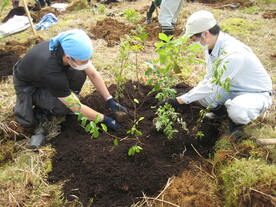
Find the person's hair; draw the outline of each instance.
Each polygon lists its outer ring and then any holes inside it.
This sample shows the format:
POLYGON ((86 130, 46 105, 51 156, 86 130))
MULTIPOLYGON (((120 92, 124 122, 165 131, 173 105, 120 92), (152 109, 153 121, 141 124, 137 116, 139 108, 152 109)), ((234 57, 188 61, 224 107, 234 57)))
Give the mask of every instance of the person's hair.
MULTIPOLYGON (((216 24, 215 26, 208 30, 212 35, 216 35, 220 32, 220 28, 219 25, 216 24)), ((202 32, 200 33, 194 34, 195 36, 199 38, 200 37, 201 37, 202 32)))

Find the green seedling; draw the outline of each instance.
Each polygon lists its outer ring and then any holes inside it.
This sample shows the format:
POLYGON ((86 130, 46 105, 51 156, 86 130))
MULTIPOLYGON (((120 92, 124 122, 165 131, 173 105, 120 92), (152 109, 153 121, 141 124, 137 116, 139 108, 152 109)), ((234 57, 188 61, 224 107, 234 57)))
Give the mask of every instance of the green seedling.
POLYGON ((131 129, 127 131, 128 134, 135 135, 137 138, 137 136, 141 136, 142 134, 142 132, 141 131, 137 129, 137 127, 140 121, 141 121, 146 117, 141 117, 137 120, 135 120, 133 125, 131 129))
POLYGON ((168 139, 172 139, 174 134, 179 132, 178 131, 178 130, 173 128, 173 124, 178 124, 182 126, 182 128, 188 132, 188 130, 185 122, 180 118, 179 117, 180 114, 176 112, 174 108, 172 108, 170 104, 166 104, 162 107, 159 107, 157 110, 156 115, 157 113, 157 119, 156 117, 154 125, 155 124, 157 131, 158 131, 162 130, 166 135, 168 139))
POLYGON ((128 9, 123 12, 126 14, 126 19, 131 23, 137 23, 138 19, 138 13, 133 9, 128 9))
POLYGON ((128 152, 128 155, 131 156, 135 155, 136 153, 140 153, 141 149, 142 151, 143 149, 141 146, 135 145, 131 147, 128 152))
MULTIPOLYGON (((100 121, 100 117, 97 113, 95 120, 93 121, 88 121, 88 118, 84 116, 83 116, 81 112, 75 112, 75 113, 78 117, 78 121, 81 121, 81 125, 85 128, 85 131, 90 133, 92 138, 98 138, 100 133, 99 131, 99 127, 97 125, 100 121)), ((72 98, 71 97, 67 98, 66 99, 67 102, 71 104, 67 107, 69 108, 72 108, 76 106, 79 108, 81 107, 80 101, 77 99, 75 99, 73 98, 73 94, 71 94, 72 98)), ((102 131, 107 132, 107 127, 105 124, 101 123, 102 131)))

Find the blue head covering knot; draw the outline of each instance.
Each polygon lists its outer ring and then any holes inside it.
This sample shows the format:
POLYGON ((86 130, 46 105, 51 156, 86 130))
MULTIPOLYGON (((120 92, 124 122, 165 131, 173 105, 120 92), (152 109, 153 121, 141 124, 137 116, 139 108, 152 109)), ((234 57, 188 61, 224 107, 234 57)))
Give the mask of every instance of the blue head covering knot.
POLYGON ((88 36, 83 30, 77 29, 73 29, 63 32, 62 32, 55 37, 50 40, 49 49, 51 51, 56 49, 59 44, 60 44, 66 54, 75 59, 82 60, 88 60, 93 54, 93 48, 91 39, 88 36))

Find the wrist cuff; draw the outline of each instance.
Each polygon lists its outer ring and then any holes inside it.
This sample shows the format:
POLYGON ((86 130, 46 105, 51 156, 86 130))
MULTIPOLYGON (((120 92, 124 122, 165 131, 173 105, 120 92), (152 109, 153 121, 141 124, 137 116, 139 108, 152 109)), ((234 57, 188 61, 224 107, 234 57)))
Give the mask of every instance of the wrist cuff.
POLYGON ((107 101, 113 98, 113 96, 109 95, 111 96, 107 97, 106 101, 107 101))

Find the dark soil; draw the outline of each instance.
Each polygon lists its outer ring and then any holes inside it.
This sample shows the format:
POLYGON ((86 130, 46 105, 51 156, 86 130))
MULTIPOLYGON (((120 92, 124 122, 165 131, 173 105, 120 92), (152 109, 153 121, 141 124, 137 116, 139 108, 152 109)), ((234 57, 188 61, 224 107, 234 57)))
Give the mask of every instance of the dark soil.
POLYGON ((0 71, 0 81, 7 78, 8 76, 12 75, 12 72, 14 64, 21 58, 21 56, 25 54, 30 47, 43 41, 44 40, 40 37, 37 37, 30 39, 23 43, 16 41, 7 41, 5 44, 0 46, 4 49, 0 51, 0 66, 1 64, 0 71))
MULTIPOLYGON (((200 159, 191 146, 192 145, 196 148, 198 152, 207 157, 212 151, 212 147, 218 136, 218 125, 215 125, 205 120, 199 128, 206 136, 201 140, 195 138, 196 133, 192 128, 197 125, 200 107, 195 104, 187 105, 180 108, 181 116, 186 122, 189 130, 189 134, 178 126, 174 126, 180 131, 170 140, 161 132, 157 132, 152 122, 155 115, 155 110, 150 108, 158 103, 153 94, 148 96, 151 87, 135 82, 127 82, 125 86, 124 98, 120 98, 119 102, 127 108, 129 114, 126 120, 122 124, 122 129, 116 132, 101 133, 100 137, 96 139, 91 138, 90 134, 86 133, 77 120, 73 117, 67 119, 62 125, 62 133, 52 141, 57 154, 53 157, 53 169, 48 176, 50 183, 65 182, 63 187, 64 195, 69 201, 78 198, 85 206, 89 204, 89 199, 93 198, 93 207, 105 207, 130 206, 140 200, 142 196, 142 192, 149 196, 154 196, 164 187, 169 177, 190 170, 189 163, 200 159), (142 136, 136 137, 126 133, 133 125, 135 119, 139 119, 141 116, 146 118, 139 123, 137 128, 142 132, 142 136), (129 148, 136 144, 144 148, 140 153, 133 156, 128 156, 128 152, 129 148), (114 136, 119 138, 119 145, 115 147, 113 143, 114 136), (133 102, 134 98, 139 100, 140 105, 133 102)), ((107 115, 112 116, 105 102, 101 97, 98 92, 94 93, 81 99, 83 103, 107 115)), ((176 87, 178 93, 182 93, 191 89, 187 84, 181 84, 176 87)), ((115 94, 116 86, 112 85, 109 89, 112 94, 115 94)))
POLYGON ((15 54, 12 52, 7 52, 3 50, 0 50, 0 63, 1 67, 0 74, 0 81, 4 80, 5 79, 10 75, 12 74, 12 69, 14 64, 19 60, 19 56, 15 54))

